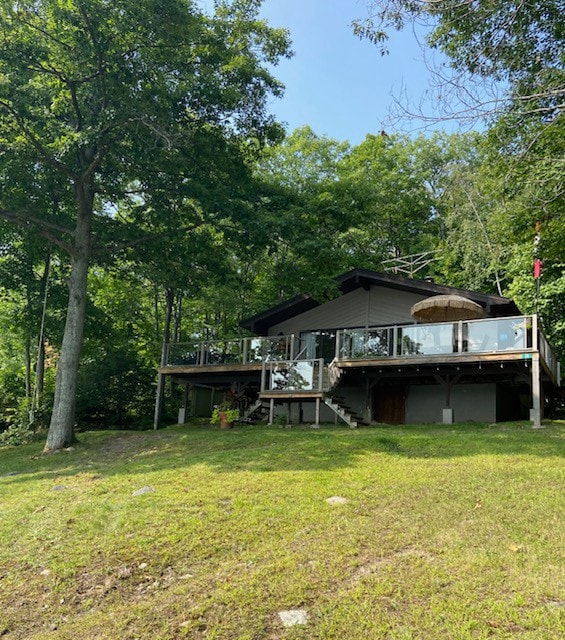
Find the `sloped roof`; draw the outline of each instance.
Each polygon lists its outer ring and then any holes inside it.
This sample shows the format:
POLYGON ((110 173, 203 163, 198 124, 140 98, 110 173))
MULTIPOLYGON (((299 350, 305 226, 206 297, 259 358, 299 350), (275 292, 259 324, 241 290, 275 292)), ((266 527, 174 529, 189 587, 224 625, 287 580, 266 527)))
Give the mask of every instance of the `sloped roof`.
MULTIPOLYGON (((337 277, 336 280, 343 295, 360 288, 368 289, 372 286, 379 286, 419 294, 424 296, 445 295, 458 295, 463 296, 481 305, 488 315, 499 316, 519 315, 520 311, 516 305, 511 299, 500 296, 487 294, 441 285, 431 281, 414 279, 388 273, 384 273, 363 269, 354 269, 337 277)), ((242 321, 239 325, 258 335, 267 335, 269 328, 273 326, 325 303, 328 300, 318 301, 308 294, 301 294, 242 321)))

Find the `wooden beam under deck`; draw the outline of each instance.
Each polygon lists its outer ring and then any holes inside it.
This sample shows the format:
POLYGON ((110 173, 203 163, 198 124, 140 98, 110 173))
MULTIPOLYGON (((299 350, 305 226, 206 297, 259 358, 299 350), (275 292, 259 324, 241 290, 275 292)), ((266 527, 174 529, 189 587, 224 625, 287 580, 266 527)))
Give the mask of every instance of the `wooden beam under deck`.
POLYGON ((191 374, 222 373, 248 372, 261 371, 262 367, 262 362, 245 364, 238 363, 224 364, 190 365, 168 365, 159 368, 159 373, 165 375, 191 374))
POLYGON ((287 400, 292 399, 296 400, 305 399, 316 399, 323 398, 325 394, 321 391, 312 391, 291 390, 287 391, 264 391, 259 394, 260 399, 270 399, 287 400))
POLYGON ((394 357, 347 360, 341 360, 334 363, 340 368, 346 369, 355 368, 409 367, 431 365, 442 365, 491 362, 532 360, 532 351, 525 351, 523 352, 508 352, 476 353, 448 354, 428 356, 422 355, 394 357))

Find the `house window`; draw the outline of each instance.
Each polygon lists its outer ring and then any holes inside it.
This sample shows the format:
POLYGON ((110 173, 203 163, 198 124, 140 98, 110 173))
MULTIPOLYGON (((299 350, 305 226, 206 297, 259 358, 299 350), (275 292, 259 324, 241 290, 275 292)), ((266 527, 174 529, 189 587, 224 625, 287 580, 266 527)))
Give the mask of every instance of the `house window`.
POLYGON ((336 336, 337 330, 317 330, 311 331, 300 332, 300 338, 301 342, 300 349, 303 352, 301 357, 305 359, 314 359, 323 358, 327 363, 334 359, 336 346, 336 336))

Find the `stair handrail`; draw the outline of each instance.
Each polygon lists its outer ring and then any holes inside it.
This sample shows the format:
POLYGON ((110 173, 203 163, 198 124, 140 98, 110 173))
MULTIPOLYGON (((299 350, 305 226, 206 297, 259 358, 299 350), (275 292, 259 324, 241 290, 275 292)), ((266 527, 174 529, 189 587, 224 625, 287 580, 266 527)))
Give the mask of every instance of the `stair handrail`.
POLYGON ((333 390, 337 385, 343 374, 343 370, 337 365, 339 359, 335 358, 329 363, 327 367, 329 382, 329 387, 327 391, 333 390))

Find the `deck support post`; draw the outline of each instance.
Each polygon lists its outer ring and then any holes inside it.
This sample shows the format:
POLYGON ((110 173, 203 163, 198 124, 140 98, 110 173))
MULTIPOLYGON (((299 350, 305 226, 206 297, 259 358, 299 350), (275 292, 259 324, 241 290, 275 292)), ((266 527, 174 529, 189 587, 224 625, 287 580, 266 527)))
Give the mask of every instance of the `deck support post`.
POLYGON ((156 399, 153 426, 154 430, 158 429, 159 424, 161 416, 163 402, 164 396, 164 389, 165 377, 161 372, 158 376, 156 395, 156 399))
POLYGON ((320 408, 321 400, 318 396, 315 400, 315 425, 319 427, 320 421, 320 408))
POLYGON ((179 412, 178 419, 179 424, 185 424, 187 420, 188 414, 188 408, 189 390, 193 386, 189 384, 184 384, 183 401, 183 405, 179 412))
POLYGON ((531 383, 532 407, 530 411, 530 418, 533 428, 542 428, 541 390, 540 363, 540 357, 538 352, 534 352, 532 355, 532 361, 531 374, 532 378, 531 383))
POLYGON ((270 398, 269 415, 269 424, 272 425, 274 421, 274 416, 275 402, 274 398, 270 398))

